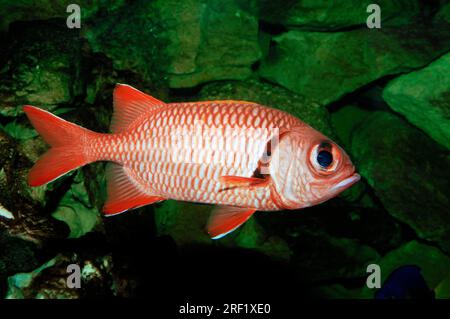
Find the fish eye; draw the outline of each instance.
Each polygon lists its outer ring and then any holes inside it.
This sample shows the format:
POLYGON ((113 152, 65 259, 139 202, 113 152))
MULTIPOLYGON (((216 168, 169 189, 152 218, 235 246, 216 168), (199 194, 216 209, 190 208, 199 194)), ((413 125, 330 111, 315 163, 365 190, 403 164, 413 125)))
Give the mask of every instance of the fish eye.
POLYGON ((313 167, 316 172, 322 175, 327 175, 333 173, 337 170, 340 165, 340 160, 341 156, 338 147, 331 142, 327 141, 322 142, 317 144, 312 148, 310 155, 310 163, 313 167))
POLYGON ((317 163, 323 168, 327 168, 332 164, 333 160, 333 156, 331 152, 327 150, 321 150, 317 155, 317 163))

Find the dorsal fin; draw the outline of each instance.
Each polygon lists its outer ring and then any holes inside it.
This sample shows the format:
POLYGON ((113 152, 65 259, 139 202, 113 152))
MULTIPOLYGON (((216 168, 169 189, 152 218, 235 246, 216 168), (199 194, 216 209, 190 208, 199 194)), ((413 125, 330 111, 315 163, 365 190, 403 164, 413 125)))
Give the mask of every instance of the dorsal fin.
POLYGON ((127 168, 115 163, 109 163, 106 170, 107 184, 107 189, 108 197, 103 209, 104 215, 113 215, 118 214, 127 210, 136 208, 164 200, 165 198, 158 196, 149 195, 143 192, 132 180, 127 173, 127 168))
POLYGON ((126 131, 135 120, 141 115, 152 111, 165 105, 165 103, 130 86, 123 84, 117 84, 113 93, 113 99, 114 113, 111 122, 110 130, 114 133, 118 133, 126 131))

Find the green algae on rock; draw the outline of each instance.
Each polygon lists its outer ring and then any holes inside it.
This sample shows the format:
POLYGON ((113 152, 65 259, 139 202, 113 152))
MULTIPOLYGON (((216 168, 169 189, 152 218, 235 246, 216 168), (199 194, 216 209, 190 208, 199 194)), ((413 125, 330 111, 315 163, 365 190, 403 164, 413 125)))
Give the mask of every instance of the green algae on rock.
MULTIPOLYGON (((326 0, 290 0, 285 2, 284 5, 277 1, 265 0, 255 0, 249 1, 239 0, 241 7, 256 14, 261 20, 274 24, 281 24, 289 28, 296 28, 325 31, 334 30, 365 25, 367 19, 372 11, 367 12, 368 5, 375 3, 371 0, 336 0, 332 1, 326 0)), ((381 15, 382 27, 387 26, 397 26, 410 23, 419 15, 419 1, 413 0, 399 0, 395 1, 387 0, 381 0, 376 2, 381 9, 381 15)))
POLYGON ((117 11, 116 14, 92 22, 86 35, 94 51, 104 53, 113 60, 114 67, 120 70, 131 70, 143 75, 143 79, 156 81, 163 77, 167 78, 169 86, 173 88, 192 87, 211 80, 232 79, 243 79, 251 74, 250 66, 261 57, 258 41, 258 22, 256 18, 241 10, 237 6, 217 0, 205 2, 201 0, 177 1, 162 0, 153 2, 138 1, 117 11))
POLYGON ((425 131, 428 135, 448 149, 450 148, 450 53, 448 53, 421 70, 416 71, 400 76, 389 82, 383 92, 383 97, 392 109, 406 117, 411 123, 425 131))
POLYGON ((36 146, 39 150, 39 142, 35 145, 23 143, 19 144, 0 131, 0 167, 0 204, 12 214, 14 218, 5 218, 0 215, 0 227, 4 229, 9 236, 20 238, 37 243, 50 239, 59 238, 64 236, 66 230, 61 223, 53 219, 45 210, 46 197, 45 194, 46 186, 35 188, 31 188, 27 183, 27 179, 28 169, 31 165, 31 158, 33 158, 35 151, 28 146, 36 146))
POLYGON ((204 244, 208 245, 212 243, 205 229, 205 226, 212 206, 206 205, 201 205, 190 203, 180 202, 169 200, 154 206, 155 214, 155 222, 158 235, 169 235, 173 238, 177 245, 182 247, 187 245, 196 244, 204 244))
POLYGON ((155 3, 162 21, 164 30, 161 36, 167 39, 168 45, 166 53, 169 59, 169 64, 167 72, 170 87, 175 88, 193 87, 198 84, 213 80, 234 79, 245 79, 251 75, 251 65, 261 57, 258 41, 258 21, 255 17, 242 10, 233 2, 224 2, 220 0, 205 1, 201 0, 190 0, 181 2, 174 0, 162 0, 155 3))
POLYGON ((43 109, 54 110, 59 104, 71 102, 75 96, 81 94, 82 80, 80 76, 82 43, 77 31, 70 30, 59 20, 48 22, 22 22, 13 24, 10 29, 7 50, 3 57, 5 65, 0 72, 0 115, 15 116, 22 112, 22 106, 26 104, 38 105, 43 109))
POLYGON ((450 242, 449 203, 448 191, 450 187, 450 170, 443 170, 442 167, 449 167, 450 163, 442 148, 421 131, 411 126, 396 115, 382 111, 374 112, 363 121, 358 130, 354 132, 351 147, 351 153, 360 173, 367 181, 388 212, 397 219, 411 226, 422 239, 437 242, 445 251, 450 252, 450 242))
POLYGON ((354 105, 347 105, 332 113, 331 118, 331 122, 336 133, 340 139, 343 143, 343 146, 350 148, 353 135, 360 125, 371 113, 370 111, 364 109, 354 105))
POLYGON ((83 34, 86 38, 94 52, 102 53, 112 60, 114 68, 118 70, 133 72, 135 77, 137 74, 144 83, 159 83, 163 82, 163 69, 166 64, 164 49, 168 44, 162 41, 160 34, 161 30, 153 2, 140 0, 126 6, 120 7, 106 15, 100 16, 95 19, 89 20, 83 34))
POLYGON ((91 260, 73 253, 67 255, 59 254, 39 267, 28 273, 18 273, 8 278, 8 290, 6 295, 6 299, 77 299, 85 297, 112 297, 113 293, 111 283, 115 283, 112 277, 112 262, 111 255, 99 256, 91 260), (66 268, 73 263, 80 268, 80 285, 79 289, 70 288, 67 284, 69 273, 66 268))
POLYGON ((247 249, 250 249, 261 253, 277 261, 289 262, 294 254, 287 242, 283 237, 283 234, 276 234, 268 235, 267 232, 259 222, 258 214, 259 215, 264 213, 259 213, 243 225, 241 229, 234 238, 234 245, 247 249))
POLYGON ((22 0, 15 1, 0 1, 0 10, 2 13, 2 18, 0 21, 0 31, 7 31, 10 24, 15 21, 24 21, 41 20, 57 17, 61 17, 65 16, 67 3, 66 5, 63 1, 44 1, 22 0))
POLYGON ((93 230, 100 220, 100 213, 96 208, 91 205, 84 183, 81 171, 79 171, 74 180, 69 191, 62 198, 57 208, 52 215, 57 219, 63 221, 68 224, 70 231, 69 238, 77 238, 93 230))
MULTIPOLYGON (((65 20, 69 15, 67 8, 74 1, 66 0, 51 0, 47 1, 25 0, 15 0, 13 1, 0 1, 0 12, 7 12, 8 14, 2 15, 2 19, 0 21, 0 32, 7 30, 11 22, 18 21, 23 21, 46 20, 54 18, 65 18, 61 20, 64 26, 66 22, 65 20)), ((85 20, 94 17, 99 11, 106 12, 111 11, 124 4, 125 0, 117 0, 113 1, 107 0, 79 0, 75 3, 80 6, 81 24, 82 26, 85 20)))
POLYGON ((289 31, 275 38, 276 44, 272 52, 261 64, 260 75, 267 80, 275 82, 293 91, 304 95, 317 101, 323 105, 337 100, 343 96, 387 75, 396 74, 409 71, 423 66, 450 48, 450 30, 415 25, 395 28, 369 29, 365 28, 342 32, 327 33, 323 32, 289 31))

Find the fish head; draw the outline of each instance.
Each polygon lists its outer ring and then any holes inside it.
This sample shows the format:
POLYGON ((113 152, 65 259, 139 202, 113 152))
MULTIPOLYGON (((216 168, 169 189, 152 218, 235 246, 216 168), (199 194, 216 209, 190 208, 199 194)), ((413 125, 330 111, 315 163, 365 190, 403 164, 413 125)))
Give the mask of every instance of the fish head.
POLYGON ((349 157, 343 149, 330 139, 309 126, 305 125, 280 134, 278 144, 274 151, 270 168, 270 174, 274 183, 274 195, 278 204, 285 209, 297 209, 319 204, 337 195, 358 181, 361 177, 356 172, 355 167, 349 157))

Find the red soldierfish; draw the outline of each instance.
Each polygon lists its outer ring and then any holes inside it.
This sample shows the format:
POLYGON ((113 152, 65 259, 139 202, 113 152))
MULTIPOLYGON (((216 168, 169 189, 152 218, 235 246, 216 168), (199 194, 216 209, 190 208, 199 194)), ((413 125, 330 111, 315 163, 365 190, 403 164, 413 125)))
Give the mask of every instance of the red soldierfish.
POLYGON ((215 239, 228 234, 249 219, 255 211, 272 211, 303 208, 323 202, 335 196, 359 180, 359 176, 346 153, 328 138, 288 113, 253 103, 233 100, 178 103, 167 104, 126 85, 118 84, 114 91, 114 111, 111 127, 112 134, 99 134, 71 123, 33 106, 25 106, 24 110, 34 127, 51 147, 37 162, 29 173, 28 179, 30 186, 39 186, 54 180, 72 170, 95 161, 111 161, 107 170, 108 197, 103 210, 106 215, 118 214, 127 210, 168 199, 215 204, 219 205, 212 213, 207 226, 208 233, 215 239))

